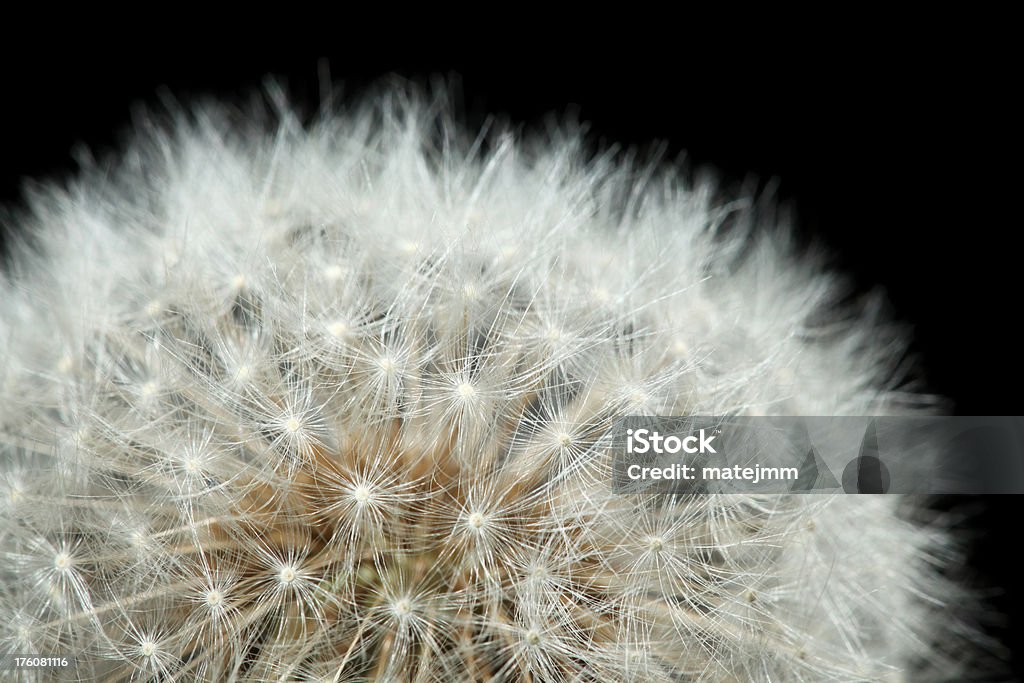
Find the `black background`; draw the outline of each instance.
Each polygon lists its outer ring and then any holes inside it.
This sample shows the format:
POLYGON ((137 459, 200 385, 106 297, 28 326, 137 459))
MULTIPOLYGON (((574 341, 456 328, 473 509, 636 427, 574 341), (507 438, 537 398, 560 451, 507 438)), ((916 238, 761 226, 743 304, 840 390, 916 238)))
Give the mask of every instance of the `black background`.
MULTIPOLYGON (((271 47, 275 41, 253 38, 243 48, 208 45, 183 37, 159 41, 146 36, 131 44, 97 38, 4 49, 2 104, 0 116, 0 204, 17 205, 23 178, 59 180, 74 172, 70 149, 80 142, 100 152, 116 149, 136 102, 155 103, 161 86, 186 103, 193 96, 243 97, 269 74, 280 77, 297 100, 316 107, 323 66, 353 94, 393 74, 424 84, 433 76, 454 77, 470 125, 495 112, 530 129, 567 113, 589 123, 593 143, 614 142, 650 149, 661 141, 670 160, 685 152, 686 165, 714 170, 727 186, 750 181, 775 185, 777 198, 792 209, 800 232, 830 246, 836 262, 862 292, 879 286, 887 292, 894 316, 913 325, 918 371, 931 391, 953 398, 957 415, 1023 415, 1020 283, 1018 173, 1010 163, 1019 153, 1015 127, 1022 114, 1011 96, 1020 81, 1010 73, 1010 45, 984 33, 965 43, 963 32, 937 35, 910 25, 905 31, 864 33, 839 41, 828 35, 794 48, 788 41, 765 39, 753 43, 719 29, 720 42, 693 48, 686 35, 636 46, 602 39, 555 56, 541 50, 545 38, 524 34, 508 42, 484 42, 462 53, 427 43, 367 47, 339 39, 349 48, 271 47)), ((1021 569, 1009 559, 1019 539, 1020 497, 955 502, 955 508, 969 512, 973 569, 979 584, 1000 587, 992 602, 1010 619, 989 629, 1013 650, 1023 652, 1020 632, 1011 623, 1021 616, 1021 569)))

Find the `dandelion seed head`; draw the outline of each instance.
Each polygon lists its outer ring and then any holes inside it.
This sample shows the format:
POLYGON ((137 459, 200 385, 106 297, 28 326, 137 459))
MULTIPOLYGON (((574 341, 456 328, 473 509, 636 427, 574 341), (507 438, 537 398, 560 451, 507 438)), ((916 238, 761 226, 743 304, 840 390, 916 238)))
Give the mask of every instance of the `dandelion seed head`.
POLYGON ((613 493, 608 444, 617 419, 629 415, 874 414, 905 403, 906 391, 894 380, 902 338, 876 316, 833 311, 840 298, 820 264, 795 254, 748 202, 722 203, 715 188, 617 156, 590 159, 569 132, 538 145, 503 134, 434 136, 457 128, 444 110, 406 94, 385 95, 371 107, 304 122, 283 104, 246 122, 241 110, 205 105, 169 126, 145 125, 121 163, 85 168, 71 189, 54 186, 31 199, 25 229, 38 236, 39 248, 15 250, 0 288, 0 614, 32 617, 0 624, 0 651, 59 638, 47 651, 75 651, 82 680, 166 680, 667 681, 889 680, 922 661, 955 678, 955 649, 931 647, 944 628, 928 604, 950 604, 963 596, 942 574, 954 556, 940 521, 923 526, 905 518, 897 496, 626 496, 613 493))

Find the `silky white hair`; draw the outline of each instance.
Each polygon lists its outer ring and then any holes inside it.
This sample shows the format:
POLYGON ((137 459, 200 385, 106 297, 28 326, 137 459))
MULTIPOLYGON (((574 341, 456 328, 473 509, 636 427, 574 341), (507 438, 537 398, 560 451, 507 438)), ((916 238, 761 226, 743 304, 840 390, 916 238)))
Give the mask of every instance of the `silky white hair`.
POLYGON ((839 307, 841 284, 748 197, 725 199, 711 182, 687 183, 673 166, 635 164, 625 155, 591 153, 571 126, 536 139, 499 129, 468 135, 438 100, 391 90, 358 107, 301 120, 272 87, 269 107, 240 110, 209 103, 142 120, 129 147, 114 160, 87 163, 71 183, 36 187, 21 218, 0 292, 0 615, 0 653, 74 654, 83 680, 572 681, 860 681, 961 679, 954 640, 938 642, 937 617, 962 595, 939 574, 953 561, 952 543, 937 522, 910 519, 899 496, 626 496, 612 493, 609 456, 599 445, 620 415, 861 415, 922 411, 929 402, 906 391, 903 337, 874 304, 839 307))

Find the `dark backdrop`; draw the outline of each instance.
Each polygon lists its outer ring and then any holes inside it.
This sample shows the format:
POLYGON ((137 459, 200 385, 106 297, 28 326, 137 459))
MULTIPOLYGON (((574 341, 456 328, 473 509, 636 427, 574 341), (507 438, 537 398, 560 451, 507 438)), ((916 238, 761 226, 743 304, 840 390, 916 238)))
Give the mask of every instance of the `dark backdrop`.
MULTIPOLYGON (((69 152, 78 142, 100 151, 114 149, 136 102, 154 102, 162 85, 184 101, 193 95, 242 96, 271 74, 281 77, 297 100, 316 106, 324 63, 333 79, 356 92, 393 73, 425 84, 433 75, 454 76, 470 124, 493 112, 530 127, 542 126, 550 114, 572 114, 589 123, 593 140, 652 148, 651 142, 662 141, 667 159, 683 154, 690 168, 712 168, 728 186, 754 179, 792 209, 800 232, 831 246, 838 266, 848 272, 859 290, 884 287, 896 317, 914 325, 918 370, 932 391, 953 398, 956 414, 1022 414, 1022 355, 1017 323, 1021 315, 1016 172, 1008 163, 1016 153, 1015 126, 1022 112, 1010 100, 1014 84, 1007 71, 1009 49, 995 39, 967 45, 954 41, 868 36, 832 44, 828 37, 786 52, 769 40, 746 51, 728 35, 719 49, 687 50, 684 41, 654 48, 605 42, 557 55, 542 54, 541 40, 525 34, 510 42, 484 43, 462 54, 423 44, 367 48, 365 43, 341 49, 252 47, 203 47, 189 37, 113 44, 99 39, 4 50, 0 119, 0 204, 18 203, 22 178, 64 178, 74 170, 69 152)), ((1013 620, 1021 616, 1020 568, 1009 561, 1010 546, 1021 537, 1017 524, 1024 507, 1017 496, 949 502, 969 514, 973 569, 980 585, 1001 586, 992 601, 1013 620)), ((1021 636, 1011 622, 989 628, 1014 651, 1022 649, 1021 636)))

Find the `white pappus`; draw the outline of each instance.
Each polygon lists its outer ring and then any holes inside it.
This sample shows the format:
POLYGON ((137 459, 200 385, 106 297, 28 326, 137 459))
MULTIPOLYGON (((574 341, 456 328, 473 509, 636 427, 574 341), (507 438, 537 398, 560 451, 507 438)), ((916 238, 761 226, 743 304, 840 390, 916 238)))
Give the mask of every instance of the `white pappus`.
POLYGON ((719 201, 711 183, 687 183, 670 167, 638 165, 619 155, 591 155, 572 129, 536 141, 506 133, 466 135, 438 101, 391 91, 355 108, 301 121, 280 98, 262 114, 203 104, 137 130, 132 145, 112 162, 88 163, 69 185, 43 185, 29 198, 0 288, 0 615, 0 652, 75 655, 81 680, 570 681, 850 681, 959 679, 953 641, 936 646, 942 611, 961 596, 938 572, 952 561, 951 543, 938 524, 906 519, 898 496, 700 496, 648 498, 613 494, 603 440, 617 416, 712 414, 851 415, 917 410, 896 365, 904 339, 873 307, 837 313, 838 283, 811 255, 797 255, 783 226, 763 223, 747 200, 719 201))

